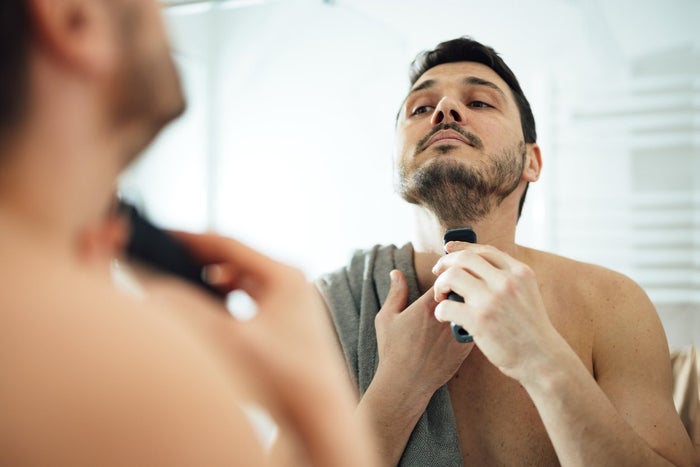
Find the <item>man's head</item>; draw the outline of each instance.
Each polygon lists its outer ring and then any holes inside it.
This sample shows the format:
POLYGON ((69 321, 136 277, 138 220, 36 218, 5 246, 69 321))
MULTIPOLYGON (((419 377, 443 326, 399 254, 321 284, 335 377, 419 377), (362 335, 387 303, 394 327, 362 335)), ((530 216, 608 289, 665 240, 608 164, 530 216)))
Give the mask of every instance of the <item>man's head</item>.
MULTIPOLYGON (((40 100, 40 90, 47 90, 47 69, 64 84, 68 82, 72 93, 79 87, 100 110, 100 126, 114 133, 129 134, 129 151, 134 152, 147 144, 164 125, 182 112, 184 103, 178 76, 170 54, 160 13, 160 7, 155 0, 2 0, 0 6, 0 144, 13 133, 15 129, 35 117, 47 105, 46 92, 40 100)), ((70 118, 73 113, 66 109, 65 118, 70 118)), ((56 78, 51 85, 58 86, 56 78)))
MULTIPOLYGON (((118 32, 117 40, 122 42, 121 64, 118 68, 113 84, 111 96, 114 121, 119 125, 129 125, 136 121, 141 121, 148 134, 148 142, 168 123, 184 111, 184 99, 178 73, 172 58, 162 19, 160 5, 154 0, 117 0, 124 5, 112 9, 112 17, 117 23, 118 32)), ((116 0, 109 0, 110 4, 116 0)))
POLYGON ((398 115, 397 132, 399 147, 400 191, 403 197, 410 202, 422 205, 432 210, 443 224, 454 226, 480 220, 513 193, 522 191, 518 204, 518 217, 522 209, 528 182, 536 180, 541 164, 533 114, 518 82, 513 73, 493 49, 466 37, 440 43, 435 49, 418 54, 411 67, 411 89, 398 115))

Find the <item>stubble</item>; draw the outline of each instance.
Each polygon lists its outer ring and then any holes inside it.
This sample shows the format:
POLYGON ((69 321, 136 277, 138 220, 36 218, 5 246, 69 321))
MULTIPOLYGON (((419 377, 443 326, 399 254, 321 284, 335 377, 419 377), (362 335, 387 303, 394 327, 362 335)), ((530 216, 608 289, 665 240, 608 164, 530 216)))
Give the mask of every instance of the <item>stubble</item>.
POLYGON ((469 164, 449 155, 458 148, 454 145, 441 145, 433 148, 439 153, 411 173, 404 163, 400 169, 400 194, 406 201, 423 206, 431 210, 443 225, 454 227, 473 224, 483 219, 519 186, 525 159, 525 144, 521 141, 512 147, 495 154, 484 157, 478 161, 469 164))

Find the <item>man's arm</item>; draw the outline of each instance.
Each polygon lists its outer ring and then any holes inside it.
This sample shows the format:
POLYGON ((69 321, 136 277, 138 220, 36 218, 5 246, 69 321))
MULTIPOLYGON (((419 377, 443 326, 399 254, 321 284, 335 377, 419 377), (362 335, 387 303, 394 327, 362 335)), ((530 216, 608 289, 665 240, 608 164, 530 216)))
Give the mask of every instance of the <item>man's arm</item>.
POLYGON ((203 264, 216 267, 219 271, 217 285, 227 290, 236 289, 246 292, 256 303, 256 317, 244 323, 236 323, 233 319, 229 330, 232 346, 258 385, 263 385, 271 397, 266 397, 267 407, 282 427, 291 427, 302 451, 312 466, 376 466, 370 437, 358 427, 353 416, 355 399, 352 388, 348 383, 343 363, 334 350, 335 346, 334 338, 327 325, 327 317, 317 293, 299 270, 277 262, 229 238, 207 234, 197 235, 178 233, 179 237, 203 264))
POLYGON ((692 450, 687 433, 673 404, 672 393, 672 373, 668 346, 662 325, 652 304, 641 288, 625 277, 604 269, 609 293, 615 300, 613 313, 604 313, 602 303, 594 343, 594 366, 597 383, 621 416, 652 449, 667 459, 680 465, 692 458, 692 450))
POLYGON ((594 302, 600 308, 595 320, 599 323, 594 342, 594 379, 576 354, 549 321, 533 270, 491 246, 452 245, 452 251, 463 250, 438 261, 436 295, 441 302, 436 310, 437 319, 457 322, 470 330, 484 354, 504 373, 516 379, 523 385, 535 404, 560 460, 563 465, 657 466, 692 465, 690 443, 672 403, 670 362, 664 334, 653 307, 640 289, 630 281, 608 271, 592 283, 589 294, 598 295, 594 302), (469 297, 468 303, 458 304, 444 299, 450 290, 469 297))
MULTIPOLYGON (((353 392, 353 400, 355 404, 359 398, 354 381, 345 363, 341 347, 336 334, 330 313, 321 293, 317 288, 313 287, 315 306, 310 312, 314 312, 313 320, 320 325, 320 332, 328 336, 334 344, 327 347, 327 357, 335 362, 333 366, 334 375, 327 375, 329 379, 341 382, 349 392, 353 392)), ((307 453, 293 426, 284 424, 276 426, 278 430, 270 454, 271 465, 293 465, 298 466, 307 465, 309 461, 307 453)), ((358 439, 363 439, 364 446, 374 446, 374 441, 364 420, 357 420, 356 416, 354 422, 358 439)), ((316 407, 310 406, 309 410, 319 411, 316 407)), ((316 402, 310 399, 310 405, 316 402)))
POLYGON ((644 293, 629 280, 608 272, 612 279, 616 297, 599 301, 600 313, 593 346, 595 382, 590 376, 579 360, 570 354, 562 355, 562 362, 570 361, 568 365, 558 363, 540 372, 545 378, 530 382, 526 387, 537 407, 563 464, 578 465, 691 465, 692 453, 688 438, 672 403, 670 361, 664 333, 653 307, 644 293))

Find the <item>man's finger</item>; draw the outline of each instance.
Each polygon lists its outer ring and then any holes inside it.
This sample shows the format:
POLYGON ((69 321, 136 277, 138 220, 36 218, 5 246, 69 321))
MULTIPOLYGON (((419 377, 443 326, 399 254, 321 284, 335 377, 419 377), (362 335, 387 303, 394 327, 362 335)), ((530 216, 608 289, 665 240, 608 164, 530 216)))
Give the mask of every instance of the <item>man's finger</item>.
POLYGON ((389 291, 385 301, 380 311, 399 313, 405 309, 408 301, 409 292, 405 277, 399 270, 392 270, 390 273, 391 282, 389 291))
POLYGON ((176 237, 183 241, 191 252, 201 261, 205 264, 232 263, 236 265, 238 269, 247 273, 264 272, 275 266, 279 263, 240 242, 228 237, 209 233, 197 234, 179 231, 171 231, 176 237))
POLYGON ((291 267, 283 265, 239 242, 230 238, 214 234, 195 234, 184 232, 172 232, 176 237, 181 240, 192 253, 197 258, 205 265, 217 265, 218 272, 225 272, 225 279, 219 278, 224 284, 218 284, 234 289, 242 289, 254 298, 264 292, 269 286, 287 282, 299 275, 298 271, 291 267))

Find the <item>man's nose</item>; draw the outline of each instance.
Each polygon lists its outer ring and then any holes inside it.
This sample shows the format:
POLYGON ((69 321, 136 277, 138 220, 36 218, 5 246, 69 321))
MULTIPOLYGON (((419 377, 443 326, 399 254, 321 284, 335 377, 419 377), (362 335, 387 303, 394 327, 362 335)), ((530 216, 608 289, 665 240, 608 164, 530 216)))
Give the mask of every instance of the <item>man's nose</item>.
POLYGON ((443 123, 448 123, 453 122, 460 123, 464 121, 464 117, 461 109, 461 105, 458 101, 446 96, 440 100, 433 113, 431 120, 433 126, 443 123))

